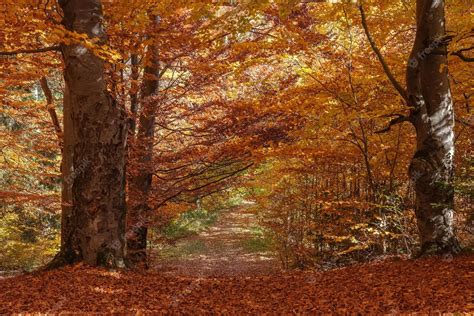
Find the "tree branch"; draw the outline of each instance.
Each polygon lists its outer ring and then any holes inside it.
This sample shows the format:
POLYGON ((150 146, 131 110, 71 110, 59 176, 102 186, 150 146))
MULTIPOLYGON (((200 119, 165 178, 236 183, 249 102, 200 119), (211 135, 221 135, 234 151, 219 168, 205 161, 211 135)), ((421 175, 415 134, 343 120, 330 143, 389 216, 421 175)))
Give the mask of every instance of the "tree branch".
POLYGON ((470 121, 466 121, 460 118, 456 118, 455 121, 461 124, 466 127, 468 127, 472 129, 474 129, 474 125, 469 122, 470 121))
POLYGON ((61 126, 56 112, 54 106, 54 102, 52 92, 48 85, 48 83, 46 77, 42 77, 40 80, 40 84, 47 101, 47 109, 49 113, 54 127, 59 141, 60 146, 62 149, 62 137, 63 139, 61 126))
MULTIPOLYGON (((464 56, 464 52, 470 51, 474 49, 474 46, 470 46, 468 47, 464 47, 452 52, 449 52, 448 55, 451 55, 459 57, 462 60, 466 62, 473 62, 474 60, 474 58, 473 57, 469 57, 465 55, 464 56)), ((449 44, 454 37, 453 35, 448 35, 443 38, 443 43, 448 44, 449 44)), ((473 32, 474 30, 474 29, 470 31, 473 32)))
POLYGON ((385 73, 392 84, 405 101, 408 103, 407 93, 405 89, 400 85, 393 75, 390 69, 384 59, 373 38, 368 28, 365 12, 363 7, 362 0, 358 6, 361 15, 362 25, 366 35, 372 49, 375 53, 384 70, 385 73))
POLYGON ((470 57, 466 56, 461 52, 463 51, 455 51, 457 52, 453 52, 450 54, 458 57, 465 62, 474 62, 474 57, 470 57))
POLYGON ((390 121, 388 126, 383 129, 374 132, 377 134, 384 133, 390 131, 392 126, 405 122, 410 122, 412 121, 410 116, 406 116, 401 114, 393 114, 388 116, 396 116, 396 118, 395 118, 390 121))
POLYGON ((15 56, 19 54, 27 54, 42 53, 52 51, 60 51, 60 46, 58 45, 54 45, 56 46, 52 46, 35 49, 22 49, 14 51, 0 51, 0 56, 15 56))

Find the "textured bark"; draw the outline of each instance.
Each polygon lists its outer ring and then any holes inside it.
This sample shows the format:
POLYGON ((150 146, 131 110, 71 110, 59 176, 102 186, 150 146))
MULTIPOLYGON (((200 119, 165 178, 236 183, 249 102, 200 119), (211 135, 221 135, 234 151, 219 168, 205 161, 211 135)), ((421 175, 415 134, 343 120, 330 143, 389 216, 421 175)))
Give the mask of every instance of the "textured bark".
MULTIPOLYGON (((149 47, 146 57, 146 66, 144 70, 144 74, 142 90, 141 94, 142 98, 141 102, 142 108, 140 113, 138 129, 132 152, 131 163, 133 170, 128 184, 129 190, 129 211, 127 221, 127 259, 129 265, 147 267, 147 257, 146 252, 149 212, 150 208, 148 204, 150 190, 152 183, 153 168, 152 164, 153 156, 154 129, 155 125, 156 101, 152 98, 159 92, 159 78, 160 74, 158 50, 157 44, 153 42, 149 47)), ((151 16, 151 20, 154 25, 158 24, 159 18, 151 16)))
MULTIPOLYGON (((64 98, 65 117, 64 121, 63 186, 63 199, 66 203, 63 207, 61 251, 53 262, 53 266, 81 261, 87 264, 114 267, 123 266, 125 217, 124 156, 125 151, 126 121, 124 113, 108 93, 104 77, 104 62, 91 51, 80 44, 62 46, 65 65, 65 74, 66 92, 64 98)), ((106 39, 102 24, 102 13, 101 2, 97 0, 60 0, 59 3, 64 13, 63 23, 68 30, 86 34, 91 38, 97 37, 102 43, 106 39)))
POLYGON ((447 64, 447 46, 441 41, 445 36, 445 4, 443 0, 417 0, 417 31, 414 45, 407 68, 407 91, 408 101, 411 108, 411 120, 416 129, 417 139, 417 148, 409 169, 410 175, 414 182, 416 194, 416 213, 421 242, 421 253, 431 252, 438 253, 457 253, 460 249, 455 235, 453 219, 454 209, 453 168, 454 148, 454 122, 453 103, 449 84, 447 64))

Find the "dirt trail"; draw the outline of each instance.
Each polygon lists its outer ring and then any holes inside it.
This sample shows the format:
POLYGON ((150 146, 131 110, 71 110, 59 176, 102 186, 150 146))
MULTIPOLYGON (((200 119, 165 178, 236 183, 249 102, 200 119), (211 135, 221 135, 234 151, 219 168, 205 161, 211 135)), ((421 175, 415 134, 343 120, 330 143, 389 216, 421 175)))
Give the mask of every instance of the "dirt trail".
POLYGON ((243 207, 232 209, 221 213, 215 225, 197 235, 182 239, 172 248, 166 249, 161 257, 157 259, 158 264, 153 268, 166 274, 195 277, 240 276, 251 276, 272 274, 280 271, 280 266, 275 254, 265 249, 263 240, 259 234, 255 215, 249 212, 243 207))

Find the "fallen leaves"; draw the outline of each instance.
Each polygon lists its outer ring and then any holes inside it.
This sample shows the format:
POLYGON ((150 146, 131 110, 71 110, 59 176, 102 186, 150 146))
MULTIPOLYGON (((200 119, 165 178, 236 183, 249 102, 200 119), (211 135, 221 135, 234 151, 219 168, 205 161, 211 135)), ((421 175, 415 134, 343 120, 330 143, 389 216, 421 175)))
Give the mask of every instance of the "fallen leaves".
POLYGON ((196 278, 172 276, 165 276, 155 271, 139 272, 126 271, 114 272, 82 266, 68 267, 54 271, 42 272, 0 280, 0 313, 58 313, 62 312, 77 313, 166 313, 205 314, 214 313, 233 314, 252 313, 283 314, 346 313, 350 312, 378 314, 383 313, 439 313, 474 312, 474 255, 464 255, 452 260, 444 260, 438 257, 411 260, 393 259, 323 272, 293 272, 263 276, 243 277, 196 278))

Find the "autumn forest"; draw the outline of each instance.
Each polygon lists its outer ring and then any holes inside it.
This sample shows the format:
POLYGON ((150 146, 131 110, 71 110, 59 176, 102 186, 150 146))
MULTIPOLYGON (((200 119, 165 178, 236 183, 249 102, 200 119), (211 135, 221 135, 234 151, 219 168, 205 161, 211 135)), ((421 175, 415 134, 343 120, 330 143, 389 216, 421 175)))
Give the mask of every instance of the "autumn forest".
POLYGON ((474 3, 470 0, 193 0, 0 0, 0 314, 98 314, 325 314, 474 313, 474 107, 474 3))

